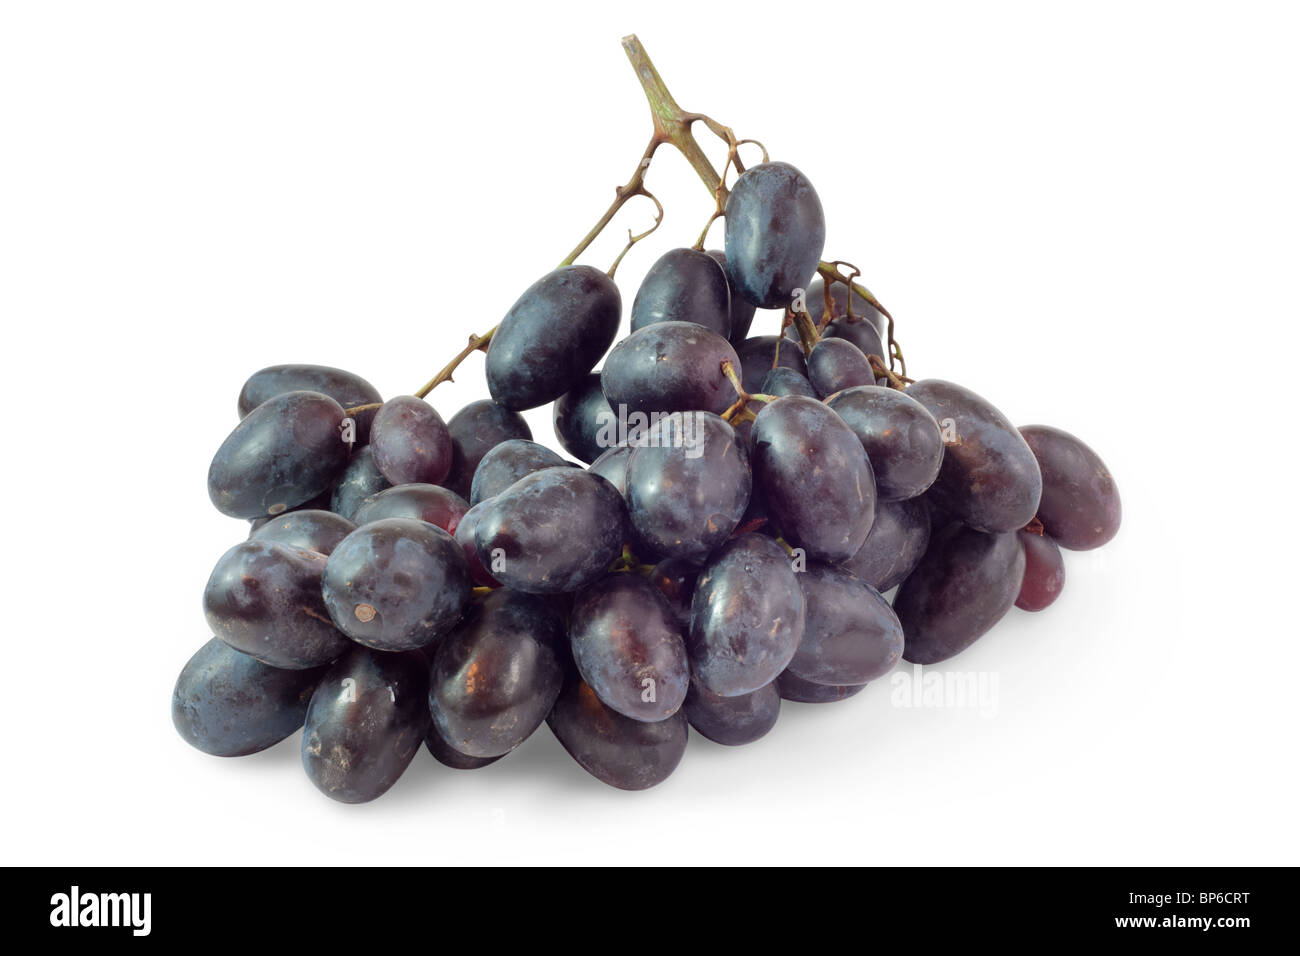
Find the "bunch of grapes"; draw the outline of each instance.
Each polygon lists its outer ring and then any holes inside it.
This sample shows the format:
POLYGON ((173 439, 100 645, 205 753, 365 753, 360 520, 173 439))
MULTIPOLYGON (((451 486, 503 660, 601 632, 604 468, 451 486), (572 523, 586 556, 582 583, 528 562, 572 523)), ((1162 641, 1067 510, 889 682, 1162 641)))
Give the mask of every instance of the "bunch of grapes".
MULTIPOLYGON (((710 181, 725 228, 725 249, 677 248, 658 259, 634 296, 629 335, 616 342, 624 309, 613 273, 568 261, 530 286, 492 331, 478 337, 420 393, 387 399, 357 374, 315 365, 275 366, 253 374, 239 395, 240 422, 214 456, 207 484, 220 512, 252 523, 249 536, 219 558, 202 597, 213 637, 184 667, 173 693, 173 722, 187 742, 226 757, 264 750, 302 728, 302 764, 323 793, 342 802, 371 801, 392 786, 424 744, 435 759, 454 769, 479 769, 507 755, 545 723, 581 767, 612 787, 641 790, 663 781, 683 758, 690 729, 726 746, 753 743, 775 726, 783 701, 830 704, 858 693, 899 662, 941 663, 973 644, 1015 606, 1035 612, 1050 605, 1064 584, 1062 549, 1096 549, 1117 533, 1121 509, 1114 481, 1097 454, 1069 433, 1046 426, 1015 427, 988 401, 953 382, 908 378, 889 312, 838 263, 823 262, 825 218, 814 186, 791 164, 769 161, 744 169, 731 130, 693 113, 668 126, 660 109, 648 158, 661 140, 692 153, 691 124, 703 118, 728 144, 736 182, 710 181), (472 402, 446 420, 426 398, 462 360, 484 350, 490 400, 472 402), (579 464, 536 442, 520 412, 552 404, 557 441, 579 464), (782 310, 776 334, 750 335, 758 310, 782 310)), ((644 161, 614 207, 643 190, 644 161)))

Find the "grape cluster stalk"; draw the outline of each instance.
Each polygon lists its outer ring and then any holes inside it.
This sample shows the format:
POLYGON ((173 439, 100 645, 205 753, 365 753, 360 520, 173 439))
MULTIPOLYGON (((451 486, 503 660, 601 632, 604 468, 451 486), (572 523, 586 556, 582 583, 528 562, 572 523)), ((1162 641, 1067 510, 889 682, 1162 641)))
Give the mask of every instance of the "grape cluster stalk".
POLYGON ((729 747, 761 740, 789 704, 844 702, 883 678, 901 661, 935 665, 959 655, 1012 610, 1044 611, 1064 586, 1063 550, 1093 550, 1115 537, 1122 514, 1114 479, 1098 455, 1070 433, 1043 424, 1017 428, 988 400, 951 381, 910 378, 890 312, 861 284, 850 262, 824 259, 825 211, 808 177, 707 115, 681 110, 635 37, 622 41, 651 107, 653 134, 633 173, 599 221, 556 268, 529 285, 497 325, 478 335, 415 394, 387 397, 354 372, 304 363, 258 370, 238 394, 239 423, 217 450, 208 474, 209 499, 221 513, 248 522, 248 534, 218 559, 202 595, 211 637, 184 666, 173 691, 173 724, 190 745, 218 757, 257 753, 300 730, 306 775, 328 797, 351 804, 373 800, 393 786, 422 748, 450 769, 477 770, 506 757, 544 724, 581 768, 610 786, 637 791, 663 782, 681 762, 692 733, 729 747), (680 151, 709 191, 714 206, 696 242, 661 255, 635 292, 625 337, 617 265, 664 221, 664 207, 644 185, 651 162, 665 143, 680 151), (576 261, 633 197, 653 201, 654 225, 634 234, 607 271, 576 261), (479 351, 490 396, 444 417, 427 397, 479 351), (520 412, 550 405, 559 452, 537 441, 520 412), (716 171, 691 131, 699 125, 727 145, 726 166, 716 171), (717 220, 725 222, 723 250, 703 248, 717 220), (763 160, 747 168, 739 154, 752 144, 763 160))

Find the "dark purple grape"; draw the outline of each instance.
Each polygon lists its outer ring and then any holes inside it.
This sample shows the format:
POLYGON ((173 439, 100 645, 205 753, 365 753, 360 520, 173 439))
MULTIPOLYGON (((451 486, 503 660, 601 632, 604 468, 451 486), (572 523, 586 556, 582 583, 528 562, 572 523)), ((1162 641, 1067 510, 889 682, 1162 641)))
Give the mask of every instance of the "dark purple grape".
POLYGON ((532 434, 528 424, 521 415, 489 400, 479 400, 468 404, 454 415, 447 424, 453 445, 452 467, 442 484, 468 500, 474 473, 485 454, 501 442, 511 439, 532 440, 532 434))
POLYGON ((362 525, 389 518, 408 518, 424 521, 454 535, 470 506, 461 496, 443 486, 421 483, 396 485, 365 499, 355 513, 355 524, 362 525))
POLYGON ((842 568, 812 562, 797 577, 805 598, 805 626, 803 640, 786 670, 804 681, 835 686, 866 684, 888 673, 898 661, 903 648, 904 638, 901 626, 888 602, 875 590, 842 568))
POLYGON ((274 667, 304 670, 332 662, 350 646, 346 638, 331 622, 321 595, 322 575, 328 559, 323 554, 274 542, 254 539, 235 545, 217 563, 204 590, 204 612, 213 633, 232 647, 274 667))
POLYGON ((500 583, 491 575, 480 560, 475 543, 475 533, 485 502, 471 507, 461 518, 454 532, 454 536, 464 555, 470 572, 472 583, 479 586, 499 587, 500 583))
POLYGON ((706 411, 718 414, 726 410, 736 399, 735 390, 722 371, 722 363, 729 361, 737 370, 742 366, 737 354, 726 339, 694 323, 682 322, 659 322, 633 333, 618 343, 607 358, 601 373, 602 387, 612 409, 634 426, 631 415, 637 413, 646 416, 681 411, 706 411))
POLYGON ((617 428, 616 418, 602 390, 599 373, 592 372, 579 385, 556 400, 553 407, 553 426, 557 438, 564 449, 585 463, 592 463, 608 448, 613 447, 616 442, 609 440, 610 431, 617 428))
POLYGON ((929 542, 931 530, 929 510, 921 498, 902 501, 878 501, 874 522, 866 539, 856 555, 840 565, 860 580, 883 593, 900 584, 912 571, 923 557, 929 542))
POLYGON ((612 573, 584 589, 576 597, 569 624, 570 643, 577 670, 605 704, 621 714, 642 721, 660 721, 677 712, 685 698, 690 673, 682 631, 667 600, 651 582, 633 573, 612 573))
POLYGON ((708 739, 725 746, 736 746, 751 743, 766 735, 776 724, 780 709, 780 697, 773 682, 751 693, 729 697, 717 696, 692 680, 683 708, 691 727, 708 739))
POLYGON ((1065 570, 1060 548, 1050 536, 1022 530, 1018 534, 1025 556, 1025 570, 1020 590, 1015 602, 1015 606, 1028 611, 1040 611, 1051 605, 1059 596, 1064 584, 1065 570))
POLYGON ((376 465, 387 480, 394 485, 413 483, 438 484, 446 478, 452 463, 452 443, 449 431, 438 412, 425 400, 411 396, 399 396, 388 401, 378 410, 372 427, 371 444, 376 465))
POLYGON ((772 681, 790 662, 803 636, 805 617, 804 599, 788 554, 773 539, 750 533, 731 540, 702 570, 692 601, 691 624, 687 641, 694 679, 703 687, 716 694, 727 697, 750 693, 772 681))
POLYGON ((302 763, 309 779, 324 794, 343 803, 361 803, 373 800, 390 789, 413 759, 425 735, 429 719, 426 703, 427 674, 423 658, 418 653, 387 653, 356 647, 329 669, 310 700, 302 740, 302 763))
POLYGON ((626 517, 624 503, 616 488, 604 479, 574 467, 557 467, 531 473, 485 504, 474 538, 482 564, 506 587, 530 593, 557 593, 575 591, 602 576, 622 551, 626 517))
POLYGON ((301 728, 311 695, 324 672, 324 668, 290 670, 272 667, 236 650, 214 637, 195 653, 182 670, 175 685, 172 702, 172 720, 184 741, 207 754, 226 757, 241 756, 267 749, 301 728))
POLYGON ((852 697, 863 690, 866 685, 846 686, 838 686, 819 684, 806 681, 786 671, 779 676, 774 684, 781 699, 801 703, 833 703, 852 697))
MULTIPOLYGON (((275 396, 294 391, 308 391, 321 393, 335 400, 344 409, 382 403, 382 396, 368 381, 353 373, 332 367, 304 364, 289 364, 264 368, 249 378, 239 394, 238 409, 241 418, 245 417, 255 408, 275 396)), ((364 446, 368 443, 371 424, 378 408, 372 408, 355 414, 356 446, 364 446)))
POLYGON ((805 376, 792 368, 784 367, 778 367, 769 371, 760 388, 761 394, 779 397, 797 395, 815 399, 819 397, 813 386, 805 376))
POLYGON ((1019 594, 1025 567, 1024 551, 1015 533, 986 533, 958 525, 953 525, 934 535, 924 558, 900 587, 894 599, 894 610, 903 626, 905 638, 904 659, 912 663, 931 664, 947 660, 971 645, 1008 612, 1019 594))
POLYGON ((328 555, 356 527, 354 523, 332 512, 321 510, 300 510, 281 515, 270 520, 252 533, 252 538, 279 543, 328 555))
POLYGON ((373 450, 367 446, 356 451, 334 487, 328 509, 353 522, 358 509, 365 499, 390 487, 390 483, 379 470, 374 461, 373 450))
POLYGON ((1072 550, 1089 550, 1102 546, 1114 537, 1120 526, 1122 509, 1117 487, 1107 467, 1093 450, 1069 433, 1051 426, 1033 425, 1019 429, 1040 466, 1042 475, 1042 495, 1037 514, 1047 533, 1062 547, 1072 550))
POLYGON ((680 762, 686 748, 689 730, 685 716, 680 712, 662 721, 646 722, 625 717, 603 704, 590 686, 575 676, 566 683, 546 721, 555 736, 580 766, 603 783, 624 790, 643 790, 659 784, 669 776, 680 762))
POLYGON ((505 491, 521 478, 546 468, 569 465, 564 459, 544 445, 521 439, 511 439, 497 445, 485 455, 476 470, 471 487, 470 504, 476 505, 505 491))
MULTIPOLYGON (((747 337, 756 312, 756 306, 737 294, 728 277, 727 277, 730 305, 730 332, 728 338, 736 346, 747 337)), ((706 254, 713 258, 722 268, 725 276, 726 270, 726 262, 725 253, 720 250, 709 250, 706 254)))
POLYGON ((809 180, 793 166, 780 162, 768 162, 747 169, 737 180, 728 197, 725 213, 725 245, 727 272, 733 287, 747 300, 762 308, 787 308, 791 303, 797 289, 806 289, 817 270, 825 239, 825 220, 819 199, 809 180))
POLYGON ((622 496, 626 496, 627 484, 627 464, 632 449, 628 445, 610 448, 592 463, 588 469, 589 473, 601 476, 611 483, 622 496))
POLYGON ((942 465, 945 449, 939 425, 927 409, 908 394, 891 388, 870 385, 843 390, 827 399, 826 404, 839 415, 858 437, 871 464, 879 498, 883 500, 898 500, 916 497, 926 491, 935 481, 942 465))
POLYGON ((558 268, 534 283, 511 308, 493 334, 486 360, 486 377, 493 400, 510 409, 519 411, 542 406, 576 387, 594 367, 616 337, 621 314, 621 299, 617 286, 607 274, 591 266, 577 265, 558 268))
POLYGON ((727 540, 745 513, 752 484, 747 452, 730 425, 715 415, 700 413, 667 416, 651 428, 644 442, 634 448, 628 461, 626 498, 629 516, 638 536, 638 552, 644 549, 651 558, 681 557, 700 562, 727 540))
POLYGON ((325 492, 348 462, 348 445, 341 440, 340 429, 344 411, 336 401, 320 393, 299 391, 280 394, 257 406, 231 433, 214 456, 208 475, 208 494, 219 511, 233 517, 250 519, 282 513, 325 492))
POLYGON ((862 386, 875 386, 875 373, 865 355, 849 340, 838 338, 824 338, 815 345, 807 359, 808 379, 820 397, 827 397, 846 389, 862 386))
POLYGON ((462 754, 450 746, 443 738, 435 723, 431 721, 425 737, 426 748, 439 763, 452 769, 461 770, 480 769, 501 760, 500 756, 484 758, 462 754))
POLYGON ((946 381, 930 379, 910 385, 906 393, 923 405, 936 419, 947 443, 940 473, 927 495, 972 529, 989 532, 1017 531, 1034 519, 1043 486, 1039 468, 1028 445, 1003 414, 975 393, 946 381), (947 434, 955 431, 955 441, 947 434))
MULTIPOLYGON (((848 338, 867 354, 877 354, 886 359, 884 352, 870 352, 866 346, 883 339, 887 326, 887 319, 859 293, 853 292, 853 321, 848 323, 848 297, 846 284, 833 281, 831 288, 833 307, 831 313, 832 321, 823 332, 824 336, 848 338), (870 325, 873 331, 870 338, 865 330, 857 327, 863 322, 870 325), (842 323, 843 327, 834 331, 830 329, 842 323)), ((825 300, 825 286, 823 278, 819 275, 811 281, 807 287, 805 297, 807 310, 815 323, 820 324, 826 313, 825 300)))
MULTIPOLYGON (((841 316, 830 321, 820 332, 822 339, 835 339, 848 341, 857 347, 865 356, 876 355, 885 363, 888 359, 886 347, 876 325, 856 313, 852 318, 845 316, 841 316)), ((809 298, 808 307, 816 324, 820 326, 821 298, 814 300, 809 298)), ((799 336, 796 326, 786 326, 784 333, 787 339, 799 343, 799 336)))
POLYGON ((804 549, 810 558, 835 563, 849 559, 861 548, 874 518, 876 494, 871 467, 857 437, 837 414, 815 399, 794 396, 777 399, 759 411, 752 429, 754 484, 761 489, 766 508, 789 544, 804 549))
POLYGON ((564 621, 546 599, 500 588, 474 602, 462 623, 438 645, 433 661, 428 702, 438 731, 453 750, 473 757, 486 758, 503 756, 521 743, 542 723, 555 701, 564 679, 563 659, 564 621))
POLYGON ((775 335, 750 337, 735 348, 740 364, 742 384, 746 392, 756 394, 761 392, 761 388, 769 372, 776 367, 790 368, 806 377, 807 368, 804 354, 799 344, 775 335))
POLYGON ((700 569, 698 564, 682 558, 669 558, 662 561, 653 568, 649 580, 663 594, 672 610, 679 629, 684 633, 689 629, 691 604, 700 569))
POLYGON ((361 526, 341 542, 328 559, 322 582, 323 599, 335 624, 354 641, 381 651, 401 651, 422 647, 446 633, 459 620, 471 595, 469 571, 460 548, 448 533, 428 523, 410 518, 385 518, 361 526))
POLYGON ((726 338, 731 334, 731 311, 729 281, 721 265, 707 253, 688 248, 678 248, 665 253, 648 271, 639 288, 631 309, 631 332, 658 322, 683 321, 698 324, 726 338))

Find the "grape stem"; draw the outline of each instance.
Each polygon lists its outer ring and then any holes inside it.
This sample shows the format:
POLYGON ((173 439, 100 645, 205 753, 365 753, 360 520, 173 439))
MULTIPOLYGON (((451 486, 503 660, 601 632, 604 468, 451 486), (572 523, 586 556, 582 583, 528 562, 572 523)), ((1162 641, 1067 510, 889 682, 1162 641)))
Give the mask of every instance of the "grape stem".
POLYGON ((866 357, 876 375, 885 377, 892 388, 899 390, 905 390, 907 385, 915 381, 903 375, 899 375, 891 370, 880 357, 873 354, 866 357))
POLYGON ((464 360, 475 351, 486 351, 498 326, 495 326, 482 335, 471 335, 465 348, 456 356, 426 384, 419 390, 414 393, 417 398, 424 398, 438 385, 445 381, 453 381, 453 373, 464 360))
POLYGON ((722 413, 720 417, 731 425, 733 416, 740 419, 747 418, 751 420, 754 416, 747 407, 749 401, 757 401, 765 403, 775 400, 776 396, 765 394, 751 394, 744 389, 742 381, 737 373, 733 364, 730 360, 725 360, 719 365, 722 371, 732 385, 738 396, 737 400, 722 413))

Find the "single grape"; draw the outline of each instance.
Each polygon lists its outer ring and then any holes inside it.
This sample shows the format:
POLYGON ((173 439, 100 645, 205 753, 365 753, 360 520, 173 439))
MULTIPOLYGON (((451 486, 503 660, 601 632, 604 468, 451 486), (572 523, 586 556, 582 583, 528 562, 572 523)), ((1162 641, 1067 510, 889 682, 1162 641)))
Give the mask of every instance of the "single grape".
POLYGON ((625 505, 616 488, 603 478, 573 467, 554 467, 532 473, 486 503, 474 537, 481 562, 506 587, 531 593, 557 593, 577 590, 601 576, 622 552, 625 523, 625 505))
POLYGON ((689 627, 692 598, 698 579, 700 569, 698 564, 683 558, 666 558, 653 568, 649 580, 663 594, 674 614, 679 630, 684 634, 689 627))
POLYGON ((824 338, 815 345, 807 359, 808 379, 820 397, 827 397, 849 388, 875 385, 875 373, 866 357, 856 345, 846 339, 824 338))
POLYGON ((801 703, 833 703, 852 697, 863 690, 866 685, 838 686, 818 684, 804 680, 787 671, 781 674, 774 683, 781 699, 801 703))
POLYGON ((1042 475, 1042 495, 1037 514, 1047 533, 1062 547, 1072 550, 1089 550, 1102 546, 1114 537, 1120 526, 1122 509, 1116 484, 1107 467, 1093 450, 1069 433, 1051 426, 1033 425, 1019 429, 1040 467, 1042 475))
POLYGON ((376 465, 387 480, 394 485, 413 483, 437 484, 445 479, 451 467, 453 450, 449 430, 436 410, 425 400, 412 396, 399 396, 388 401, 379 409, 372 427, 371 444, 376 465))
POLYGON ((229 757, 251 754, 269 748, 302 727, 310 698, 325 669, 321 668, 291 670, 272 667, 232 648, 222 640, 213 637, 193 655, 182 670, 175 685, 172 702, 172 721, 185 742, 210 755, 229 757))
POLYGON ((448 533, 426 522, 407 518, 386 518, 363 525, 342 541, 330 556, 322 580, 323 599, 334 622, 351 640, 380 651, 401 651, 422 647, 444 634, 459 620, 471 596, 469 571, 460 548, 448 533))
POLYGON ((309 779, 327 797, 345 803, 365 803, 387 792, 410 764, 424 738, 430 720, 426 704, 427 677, 423 658, 418 653, 386 653, 356 646, 324 675, 308 706, 301 747, 302 763, 309 779))
POLYGON ((897 662, 903 649, 904 639, 902 628, 890 605, 876 590, 843 569, 811 561, 805 571, 796 575, 805 599, 805 626, 803 639, 787 668, 788 672, 803 680, 832 686, 861 685, 886 675, 897 662))
POLYGON ((660 721, 677 712, 685 698, 690 672, 681 629, 667 600, 652 583, 633 573, 614 573, 585 588, 576 597, 569 625, 570 645, 578 671, 605 704, 621 714, 639 721, 660 721))
POLYGON ((365 499, 356 511, 355 522, 358 526, 389 518, 409 518, 426 522, 454 535, 470 506, 462 497, 442 486, 423 483, 412 483, 393 486, 365 499))
POLYGON ((955 442, 945 433, 946 448, 939 475, 927 495, 971 528, 987 532, 1008 532, 1018 530, 1034 519, 1043 486, 1037 461, 1026 442, 1001 412, 972 391, 945 381, 932 379, 915 382, 906 393, 926 407, 944 431, 955 431, 955 442))
POLYGON ((669 250, 655 262, 645 276, 634 300, 631 312, 631 332, 658 322, 683 321, 698 324, 726 338, 731 334, 731 310, 729 281, 721 265, 707 253, 687 248, 669 250))
POLYGON ((454 415, 447 424, 453 447, 452 466, 442 484, 467 500, 470 495, 473 476, 484 455, 501 442, 511 439, 532 440, 532 434, 528 424, 521 415, 489 400, 479 400, 468 404, 454 415))
POLYGON ((912 572, 923 556, 928 546, 931 530, 929 510, 921 498, 907 500, 878 502, 874 522, 868 535, 858 553, 840 565, 860 580, 882 593, 896 587, 912 572))
POLYGON ((806 289, 817 270, 825 240, 825 222, 820 200, 808 179, 792 165, 770 161, 750 168, 738 177, 728 197, 725 212, 725 250, 728 275, 734 288, 747 300, 762 308, 784 308, 790 305, 797 289, 806 289))
POLYGON ((629 515, 640 545, 655 559, 677 556, 701 562, 727 540, 745 512, 752 484, 747 451, 737 439, 733 428, 717 416, 701 412, 674 415, 662 419, 650 429, 645 441, 634 448, 628 460, 626 501, 629 515))
MULTIPOLYGON (((325 366, 302 364, 289 364, 264 368, 249 378, 241 390, 238 401, 238 409, 241 419, 269 399, 288 392, 309 391, 327 395, 345 409, 368 405, 377 405, 383 402, 382 396, 368 381, 356 374, 340 369, 325 366)), ((371 424, 378 408, 370 408, 354 414, 356 447, 368 444, 371 424)))
POLYGON ((664 321, 647 326, 619 342, 607 358, 601 373, 602 387, 612 409, 627 419, 632 428, 631 414, 640 413, 644 416, 682 411, 706 411, 718 414, 726 410, 736 399, 735 390, 722 371, 722 363, 730 361, 737 370, 742 366, 737 354, 726 339, 694 323, 664 321))
POLYGON ((820 397, 813 386, 805 376, 794 369, 787 367, 779 367, 770 370, 760 386, 760 393, 777 397, 797 395, 816 399, 820 397))
POLYGON ((1025 570, 1020 590, 1015 602, 1016 606, 1026 611, 1040 611, 1054 603, 1063 588, 1065 573, 1063 558, 1059 547, 1050 536, 1021 530, 1018 534, 1025 556, 1025 570))
POLYGON ((520 411, 544 405, 574 388, 591 371, 615 339, 621 314, 621 299, 617 286, 607 274, 591 266, 576 265, 557 268, 533 284, 515 303, 498 326, 492 338, 486 360, 486 378, 493 399, 508 409, 520 411))
POLYGON ((869 385, 837 392, 825 402, 850 427, 861 443, 871 464, 879 498, 883 500, 898 500, 912 498, 924 493, 935 481, 941 469, 945 450, 942 434, 935 418, 922 404, 904 392, 885 387, 869 385))
POLYGON ((252 538, 279 543, 328 555, 356 526, 353 522, 331 512, 322 510, 301 510, 287 513, 271 519, 251 534, 252 538))
POLYGON ((335 400, 317 392, 295 391, 278 395, 257 406, 232 432, 215 455, 208 473, 209 496, 219 511, 233 517, 249 519, 280 514, 325 492, 348 462, 348 445, 342 441, 340 431, 344 410, 335 400))
POLYGON ((480 769, 501 760, 500 756, 482 758, 462 754, 450 746, 443 738, 435 723, 431 720, 425 736, 426 747, 432 756, 441 764, 452 769, 461 770, 480 769))
POLYGON ((805 356, 799 344, 775 335, 749 337, 735 348, 739 359, 742 384, 746 392, 753 394, 761 393, 761 387, 770 371, 777 367, 789 368, 805 376, 807 372, 805 356))
POLYGON ((479 519, 486 502, 471 507, 461 518, 454 532, 454 536, 464 555, 474 585, 499 588, 500 584, 491 574, 480 560, 475 542, 475 535, 479 519))
POLYGON ((752 458, 755 483, 762 491, 767 510, 788 542, 805 550, 810 558, 835 563, 851 558, 861 548, 874 519, 876 492, 871 467, 857 437, 837 414, 815 399, 793 396, 778 399, 762 408, 754 421, 752 458))
POLYGON ((497 445, 485 455, 476 471, 471 485, 470 504, 476 505, 503 492, 523 477, 546 468, 569 465, 562 457, 543 445, 522 439, 511 439, 497 445))
POLYGON ((788 554, 772 539, 752 533, 733 538, 703 567, 693 598, 687 646, 695 681, 713 693, 727 697, 750 693, 772 681, 788 664, 803 637, 805 618, 804 599, 788 554))
POLYGON ((575 676, 567 681, 547 719, 549 727, 565 749, 580 766, 603 783, 624 790, 643 790, 659 784, 669 776, 680 762, 686 748, 689 730, 686 719, 680 711, 667 719, 654 722, 637 721, 622 715, 602 703, 590 686, 575 676))
POLYGON ((628 446, 617 446, 609 449, 591 463, 588 472, 606 479, 614 486, 621 496, 625 496, 627 488, 627 464, 632 449, 628 446))
POLYGON ((565 622, 546 599, 500 588, 475 601, 459 626, 440 643, 433 658, 428 703, 438 732, 453 750, 477 758, 500 757, 518 746, 542 723, 555 701, 564 678, 562 649, 565 622))
POLYGON ((599 373, 592 372, 579 385, 556 400, 553 407, 553 426, 557 438, 564 449, 585 463, 592 463, 607 449, 617 444, 609 436, 617 427, 616 418, 602 390, 599 373))
POLYGON ((708 739, 725 746, 738 746, 754 742, 768 733, 775 725, 779 716, 781 698, 773 682, 748 694, 729 697, 719 696, 700 686, 697 681, 691 681, 683 709, 691 727, 708 739))
POLYGON ((356 451, 334 486, 329 505, 330 510, 354 522, 357 511, 365 499, 390 487, 390 483, 379 470, 374 461, 373 450, 367 446, 356 451))
POLYGON ((212 632, 229 645, 275 668, 308 669, 332 662, 350 646, 345 636, 333 626, 321 595, 322 575, 328 559, 321 553, 269 541, 251 539, 229 549, 217 563, 206 586, 203 599, 205 615, 212 632))
POLYGON ((893 605, 905 635, 904 659, 912 663, 931 664, 947 660, 971 645, 1007 613, 1019 594, 1025 568, 1024 551, 1015 533, 986 533, 959 525, 952 525, 933 536, 925 556, 898 590, 893 605))
MULTIPOLYGON (((730 306, 730 332, 728 338, 735 347, 748 336, 756 311, 756 306, 737 294, 728 276, 727 278, 730 306)), ((726 274, 726 262, 725 253, 720 250, 710 250, 705 253, 715 260, 726 274)))

